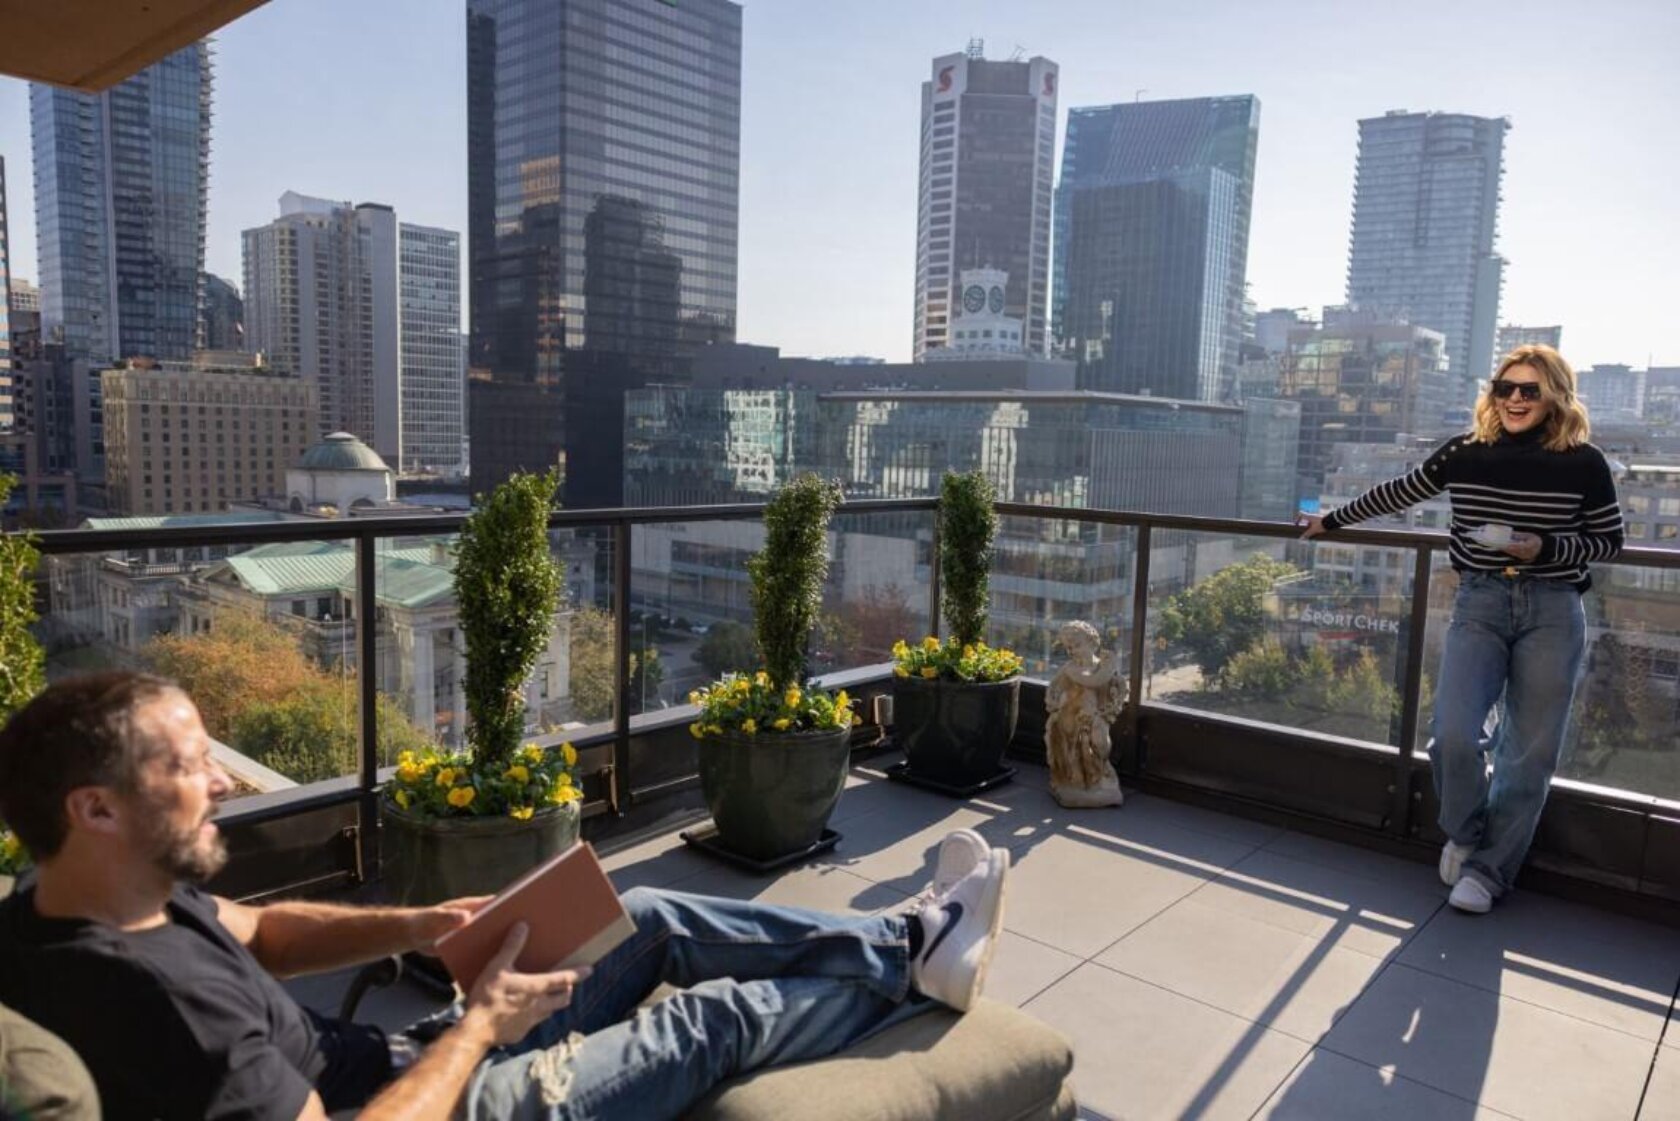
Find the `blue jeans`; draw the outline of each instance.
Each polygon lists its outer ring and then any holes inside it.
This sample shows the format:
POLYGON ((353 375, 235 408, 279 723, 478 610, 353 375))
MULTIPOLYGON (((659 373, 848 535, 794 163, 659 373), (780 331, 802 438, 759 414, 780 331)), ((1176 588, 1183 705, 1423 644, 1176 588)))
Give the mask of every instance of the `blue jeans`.
POLYGON ((1584 648, 1585 625, 1580 593, 1563 581, 1463 572, 1442 658, 1429 752, 1440 809, 1439 825, 1452 841, 1474 848, 1463 867, 1497 896, 1511 889, 1537 826, 1560 754, 1584 648), (1503 693, 1505 703, 1496 728, 1488 735, 1488 716, 1503 693))
POLYGON ((576 987, 572 1002, 514 1046, 496 1050, 475 1073, 458 1114, 472 1121, 619 1119, 646 1121, 677 1117, 726 1078, 766 1066, 816 1058, 835 1052, 890 1022, 940 1005, 911 996, 908 924, 903 916, 857 918, 637 887, 621 897, 638 931, 598 963, 591 976, 576 987), (684 990, 647 1008, 636 1008, 662 981, 684 990))

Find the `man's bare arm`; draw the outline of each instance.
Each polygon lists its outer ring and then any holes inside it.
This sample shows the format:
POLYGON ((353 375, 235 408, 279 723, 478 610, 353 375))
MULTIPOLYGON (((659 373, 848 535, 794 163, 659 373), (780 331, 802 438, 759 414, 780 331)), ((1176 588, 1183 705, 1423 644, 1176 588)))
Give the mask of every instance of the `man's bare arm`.
POLYGON ((463 924, 483 899, 458 900, 428 908, 358 907, 324 903, 284 901, 261 906, 248 905, 217 897, 218 917, 223 924, 274 976, 285 977, 327 971, 430 946, 437 938, 463 924))

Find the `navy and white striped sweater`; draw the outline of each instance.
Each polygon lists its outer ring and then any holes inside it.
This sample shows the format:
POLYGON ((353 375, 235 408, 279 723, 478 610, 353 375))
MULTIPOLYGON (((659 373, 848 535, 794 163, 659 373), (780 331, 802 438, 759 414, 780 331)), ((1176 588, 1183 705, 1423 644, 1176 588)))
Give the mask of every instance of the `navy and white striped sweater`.
POLYGON ((1623 546, 1623 525, 1612 476, 1603 454, 1589 443, 1561 452, 1546 450, 1540 428, 1516 437, 1504 434, 1493 444, 1473 443, 1467 434, 1451 438, 1413 472, 1382 483, 1323 517, 1327 532, 1378 516, 1395 513, 1447 491, 1452 506, 1450 557, 1455 570, 1499 571, 1513 565, 1535 577, 1568 581, 1584 592, 1590 585, 1589 563, 1611 559, 1623 546), (1500 550, 1481 545, 1468 534, 1490 522, 1542 537, 1542 547, 1534 561, 1525 563, 1500 550))

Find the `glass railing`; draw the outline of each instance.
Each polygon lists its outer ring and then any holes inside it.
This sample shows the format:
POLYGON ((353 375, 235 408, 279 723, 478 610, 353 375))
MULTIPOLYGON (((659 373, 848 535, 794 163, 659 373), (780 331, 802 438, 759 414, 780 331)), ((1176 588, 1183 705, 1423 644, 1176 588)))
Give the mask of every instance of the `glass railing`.
MULTIPOLYGON (((1294 747, 1372 760, 1394 808, 1382 818, 1397 835, 1425 828, 1414 772, 1425 772, 1429 714, 1456 577, 1446 563, 1444 535, 1394 531, 1352 532, 1307 544, 1287 525, 1004 504, 992 567, 989 641, 1021 652, 1029 679, 1045 680, 1062 661, 1058 632, 1073 619, 1092 623, 1133 684, 1133 715, 1196 719, 1234 739, 1258 727, 1280 767, 1294 747)), ((245 793, 263 793, 266 814, 289 795, 319 801, 322 781, 347 801, 370 793, 397 751, 416 743, 462 746, 464 648, 450 584, 458 515, 121 531, 61 531, 42 535, 42 638, 52 678, 114 665, 152 669, 182 679, 199 701, 245 793)), ((556 512, 550 545, 566 576, 550 647, 527 687, 532 736, 574 740, 600 761, 594 808, 623 810, 648 775, 635 775, 630 737, 691 719, 688 690, 755 662, 747 558, 763 544, 758 506, 556 512)), ((1643 549, 1598 568, 1587 602, 1589 648, 1560 779, 1638 798, 1680 801, 1680 551, 1643 549)), ((818 675, 881 665, 895 640, 934 630, 934 576, 939 560, 935 500, 848 503, 832 523, 833 562, 809 666, 818 675)), ((661 757, 646 790, 676 787, 693 763, 661 757)))

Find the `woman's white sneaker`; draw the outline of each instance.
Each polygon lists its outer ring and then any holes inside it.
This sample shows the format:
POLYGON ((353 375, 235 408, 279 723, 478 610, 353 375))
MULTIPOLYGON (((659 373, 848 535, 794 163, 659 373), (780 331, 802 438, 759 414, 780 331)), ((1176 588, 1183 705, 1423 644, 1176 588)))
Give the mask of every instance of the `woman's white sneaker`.
POLYGON ((1460 911, 1475 914, 1486 914, 1493 906, 1493 897, 1489 889, 1475 875, 1463 875, 1454 886, 1448 901, 1451 906, 1460 911))
POLYGON ((943 892, 934 892, 916 913, 922 932, 922 950, 911 965, 911 982, 918 991, 957 1010, 966 1011, 979 996, 1001 930, 1005 883, 1011 859, 1008 850, 991 848, 983 861, 943 892))
POLYGON ((1462 867, 1467 858, 1474 852, 1474 845, 1461 845, 1449 840, 1443 846, 1438 867, 1441 880, 1448 887, 1456 886, 1462 875, 1462 867))

